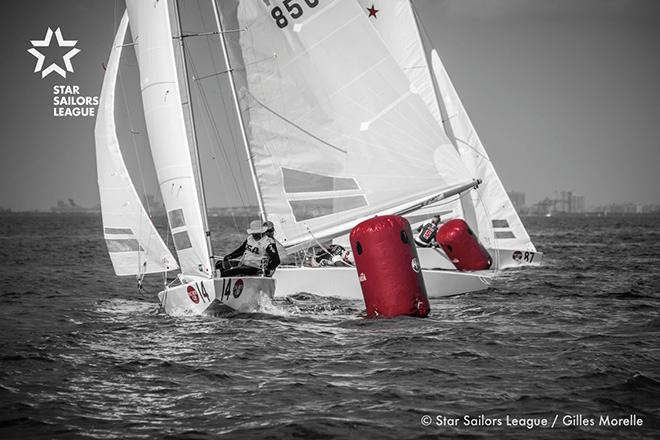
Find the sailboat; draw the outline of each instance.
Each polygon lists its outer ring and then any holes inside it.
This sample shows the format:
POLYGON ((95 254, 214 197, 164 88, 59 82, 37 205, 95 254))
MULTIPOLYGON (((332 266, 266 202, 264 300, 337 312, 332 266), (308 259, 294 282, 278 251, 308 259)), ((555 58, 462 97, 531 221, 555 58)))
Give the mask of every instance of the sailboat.
MULTIPOLYGON (((167 272, 181 268, 182 272, 177 279, 179 285, 166 287, 158 296, 167 314, 177 315, 182 314, 222 313, 226 311, 253 311, 264 296, 272 298, 275 290, 275 280, 261 277, 213 278, 209 258, 198 253, 198 248, 208 246, 201 225, 202 220, 196 205, 196 183, 185 171, 191 167, 191 158, 178 149, 165 150, 154 147, 153 157, 162 172, 159 176, 163 178, 161 189, 165 186, 170 190, 162 193, 168 207, 168 219, 180 263, 175 260, 147 214, 129 174, 121 152, 115 122, 115 91, 120 61, 128 26, 128 15, 125 13, 120 23, 106 69, 95 128, 97 171, 105 240, 115 273, 120 276, 167 272)), ((171 123, 183 125, 183 110, 179 101, 174 101, 178 91, 167 84, 174 97, 171 104, 144 99, 145 108, 154 111, 158 116, 176 121, 171 123)), ((157 134, 176 136, 176 131, 166 133, 170 127, 158 125, 157 134)), ((186 144, 185 132, 180 132, 178 137, 166 141, 186 144)))
MULTIPOLYGON (((285 3, 267 0, 211 2, 216 25, 214 48, 223 53, 238 122, 262 219, 274 222, 277 238, 291 254, 346 235, 358 223, 375 215, 409 215, 443 200, 463 199, 481 183, 470 171, 454 145, 356 0, 308 0, 285 3)), ((361 298, 358 276, 354 267, 279 267, 273 278, 259 277, 223 278, 215 271, 206 204, 185 53, 177 0, 127 0, 127 11, 120 24, 111 53, 102 90, 96 128, 97 162, 105 238, 116 275, 135 275, 180 270, 175 282, 158 294, 166 314, 214 312, 218 309, 249 310, 263 298, 303 292, 354 299, 361 298), (169 252, 141 204, 122 158, 114 122, 114 95, 120 57, 129 24, 140 75, 141 96, 154 165, 178 261, 169 252)), ((446 296, 486 289, 490 275, 424 268, 424 279, 429 296, 446 296)))
MULTIPOLYGON (((504 187, 468 115, 436 50, 430 50, 430 61, 423 43, 423 24, 411 0, 389 0, 385 1, 357 0, 368 15, 369 20, 390 50, 399 65, 421 97, 458 152, 465 165, 472 174, 484 182, 479 188, 447 202, 428 207, 408 218, 413 223, 426 219, 435 214, 441 214, 443 219, 464 218, 493 258, 495 269, 502 269, 538 265, 542 262, 542 255, 533 244, 504 187)), ((422 267, 436 267, 452 269, 453 265, 441 249, 418 248, 422 267)))

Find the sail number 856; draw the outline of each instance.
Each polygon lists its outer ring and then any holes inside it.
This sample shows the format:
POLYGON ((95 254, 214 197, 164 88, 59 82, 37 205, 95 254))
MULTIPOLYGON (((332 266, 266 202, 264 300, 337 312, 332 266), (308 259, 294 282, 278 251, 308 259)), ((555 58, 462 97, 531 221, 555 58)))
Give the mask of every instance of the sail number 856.
MULTIPOLYGON (((282 4, 292 19, 298 19, 303 15, 304 11, 300 1, 288 0, 284 0, 282 4)), ((271 15, 280 29, 285 28, 290 23, 280 6, 274 6, 271 11, 271 15)), ((304 0, 304 3, 310 8, 314 8, 318 5, 320 0, 304 0)))

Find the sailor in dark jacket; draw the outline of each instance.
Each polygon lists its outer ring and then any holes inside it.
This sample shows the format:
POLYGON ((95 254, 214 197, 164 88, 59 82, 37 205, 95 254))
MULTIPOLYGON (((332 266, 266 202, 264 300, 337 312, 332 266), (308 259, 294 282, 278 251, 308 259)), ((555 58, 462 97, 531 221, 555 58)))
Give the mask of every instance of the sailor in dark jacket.
POLYGON ((418 234, 414 238, 418 246, 425 247, 437 247, 437 243, 435 239, 438 228, 441 222, 441 219, 439 215, 436 215, 429 221, 419 226, 417 229, 418 234))
POLYGON ((267 228, 258 219, 251 222, 247 232, 249 234, 246 240, 235 250, 216 263, 216 269, 221 269, 221 273, 222 277, 242 276, 272 276, 276 268, 280 264, 280 260, 274 239, 265 234, 267 228), (230 260, 240 258, 238 266, 230 268, 230 260))

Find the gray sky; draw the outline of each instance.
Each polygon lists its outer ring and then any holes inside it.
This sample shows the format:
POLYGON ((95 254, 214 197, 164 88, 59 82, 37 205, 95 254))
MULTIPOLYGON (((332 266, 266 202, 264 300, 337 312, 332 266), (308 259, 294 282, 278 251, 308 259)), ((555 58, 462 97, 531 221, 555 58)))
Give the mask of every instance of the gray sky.
MULTIPOLYGON (((653 0, 414 0, 431 40, 438 51, 506 188, 526 192, 528 204, 563 188, 586 196, 589 205, 613 202, 659 203, 657 168, 660 161, 660 43, 660 2, 653 0)), ((98 204, 93 139, 94 118, 53 118, 52 113, 52 85, 57 84, 78 84, 83 95, 99 95, 103 74, 101 63, 107 58, 123 2, 111 0, 44 0, 40 1, 1 2, 0 9, 4 22, 0 31, 5 45, 1 86, 3 99, 0 163, 0 206, 18 210, 53 207, 58 199, 72 197, 82 205, 98 204), (74 71, 65 79, 53 74, 44 79, 33 72, 36 59, 27 52, 30 40, 43 38, 48 27, 61 27, 64 39, 77 39, 81 52, 72 59, 74 71)))

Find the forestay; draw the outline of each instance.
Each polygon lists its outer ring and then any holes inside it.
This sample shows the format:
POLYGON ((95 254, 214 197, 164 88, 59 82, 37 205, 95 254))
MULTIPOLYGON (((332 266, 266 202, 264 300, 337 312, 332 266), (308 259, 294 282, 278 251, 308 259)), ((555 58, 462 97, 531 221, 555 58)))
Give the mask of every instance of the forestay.
POLYGON ((182 100, 182 81, 187 81, 178 68, 175 46, 181 44, 174 37, 172 29, 176 22, 176 16, 168 1, 127 0, 128 13, 138 61, 145 118, 155 168, 182 272, 187 275, 211 277, 210 252, 205 233, 206 216, 203 212, 196 168, 193 164, 192 129, 189 118, 187 125, 184 106, 190 105, 187 100, 182 100))
POLYGON ((480 239, 489 247, 525 250, 536 252, 535 248, 500 180, 486 151, 477 134, 437 52, 432 50, 432 63, 436 80, 444 103, 460 155, 470 170, 484 181, 478 190, 471 193, 476 210, 478 221, 481 226, 479 230, 480 239))
POLYGON ((292 246, 349 226, 356 219, 410 205, 472 179, 448 138, 369 22, 362 8, 354 1, 302 0, 287 3, 269 0, 221 1, 225 29, 241 29, 236 39, 229 38, 232 68, 245 73, 237 82, 245 118, 248 122, 248 138, 268 218, 274 222, 281 241, 287 246, 292 246))
POLYGON ((124 14, 117 32, 108 63, 102 88, 95 129, 97 172, 105 240, 116 275, 130 275, 168 271, 177 269, 178 265, 151 222, 143 206, 131 180, 122 155, 117 137, 115 119, 115 92, 122 49, 128 25, 128 15, 124 14))

